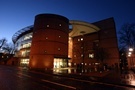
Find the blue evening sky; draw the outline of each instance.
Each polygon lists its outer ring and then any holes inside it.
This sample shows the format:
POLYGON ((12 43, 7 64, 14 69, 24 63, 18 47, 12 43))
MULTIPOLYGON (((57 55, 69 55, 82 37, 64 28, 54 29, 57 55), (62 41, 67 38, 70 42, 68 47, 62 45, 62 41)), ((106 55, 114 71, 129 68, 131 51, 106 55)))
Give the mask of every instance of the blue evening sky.
POLYGON ((66 17, 71 20, 80 20, 85 21, 91 23, 105 19, 110 17, 114 17, 116 25, 116 29, 119 30, 121 26, 125 23, 135 23, 135 0, 0 0, 0 39, 4 37, 7 38, 8 42, 12 42, 12 36, 19 30, 27 26, 32 25, 33 25, 34 21, 35 15, 43 13, 50 13, 62 15, 66 17))

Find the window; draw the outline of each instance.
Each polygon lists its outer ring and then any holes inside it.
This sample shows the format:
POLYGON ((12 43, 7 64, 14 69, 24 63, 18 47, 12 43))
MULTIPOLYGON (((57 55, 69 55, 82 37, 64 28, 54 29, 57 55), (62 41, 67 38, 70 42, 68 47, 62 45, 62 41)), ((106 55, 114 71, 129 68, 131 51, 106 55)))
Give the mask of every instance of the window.
POLYGON ((22 57, 26 57, 29 56, 30 52, 30 50, 24 50, 26 51, 22 51, 21 54, 22 57))
POLYGON ((60 51, 60 48, 58 48, 58 51, 60 51))
POLYGON ((73 27, 70 23, 69 28, 71 31, 73 28, 73 27))
POLYGON ((81 41, 83 41, 83 38, 81 38, 81 41))
POLYGON ((26 65, 26 67, 29 63, 29 59, 21 59, 20 62, 21 65, 26 65))
POLYGON ((89 58, 94 58, 94 54, 92 53, 93 54, 89 54, 89 58))
POLYGON ((49 25, 46 26, 49 27, 49 25))
POLYGON ((61 26, 61 24, 58 25, 61 26))
POLYGON ((27 40, 32 38, 32 36, 33 35, 29 34, 23 37, 25 38, 22 40, 27 40))
POLYGON ((48 37, 45 38, 48 39, 48 37))
POLYGON ((83 54, 81 54, 81 57, 83 57, 83 54))
POLYGON ((31 47, 31 43, 25 43, 27 44, 22 44, 22 48, 26 48, 31 47))

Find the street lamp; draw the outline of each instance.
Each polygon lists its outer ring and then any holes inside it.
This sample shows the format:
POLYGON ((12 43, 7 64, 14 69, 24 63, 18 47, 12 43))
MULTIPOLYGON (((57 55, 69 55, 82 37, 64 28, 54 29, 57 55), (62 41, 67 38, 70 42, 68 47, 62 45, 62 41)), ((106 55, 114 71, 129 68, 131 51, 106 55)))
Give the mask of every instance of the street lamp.
POLYGON ((128 57, 131 57, 130 60, 130 67, 133 67, 134 65, 133 61, 132 56, 133 48, 129 48, 128 53, 128 57))
POLYGON ((133 50, 133 48, 129 48, 129 51, 132 52, 133 50))
POLYGON ((129 48, 128 54, 129 58, 132 54, 133 50, 133 48, 129 48))

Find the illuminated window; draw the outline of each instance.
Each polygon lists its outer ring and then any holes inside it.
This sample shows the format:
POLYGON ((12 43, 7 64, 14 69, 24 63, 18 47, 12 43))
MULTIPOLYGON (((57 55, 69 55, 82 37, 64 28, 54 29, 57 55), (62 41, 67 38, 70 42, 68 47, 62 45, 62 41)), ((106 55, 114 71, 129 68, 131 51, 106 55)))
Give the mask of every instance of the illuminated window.
POLYGON ((89 58, 94 58, 94 54, 89 54, 89 58))
POLYGON ((68 55, 69 58, 72 56, 68 55))
POLYGON ((70 24, 69 27, 70 31, 71 30, 73 29, 73 25, 70 24))
POLYGON ((26 48, 31 47, 31 43, 26 43, 22 45, 22 48, 26 48))
POLYGON ((48 39, 48 37, 45 38, 48 39))
POLYGON ((32 34, 29 34, 25 35, 23 40, 27 40, 32 38, 32 34))
POLYGON ((99 65, 101 63, 95 63, 95 65, 99 65))
POLYGON ((49 27, 49 25, 46 26, 49 27))
POLYGON ((20 64, 23 65, 28 65, 29 63, 29 59, 21 59, 20 64))
POLYGON ((59 38, 61 37, 60 35, 59 38))
POLYGON ((67 67, 67 63, 66 60, 65 60, 61 58, 54 58, 54 63, 53 61, 54 68, 58 68, 67 67))
POLYGON ((83 54, 81 54, 81 57, 83 57, 83 54))
POLYGON ((61 26, 61 24, 58 25, 61 26))
POLYGON ((68 63, 68 66, 71 66, 71 63, 68 63))
POLYGON ((83 41, 83 38, 81 38, 81 41, 83 41))
POLYGON ((57 49, 60 51, 60 48, 57 49))
POLYGON ((24 57, 29 56, 30 52, 30 50, 24 50, 26 51, 22 51, 21 56, 24 57))

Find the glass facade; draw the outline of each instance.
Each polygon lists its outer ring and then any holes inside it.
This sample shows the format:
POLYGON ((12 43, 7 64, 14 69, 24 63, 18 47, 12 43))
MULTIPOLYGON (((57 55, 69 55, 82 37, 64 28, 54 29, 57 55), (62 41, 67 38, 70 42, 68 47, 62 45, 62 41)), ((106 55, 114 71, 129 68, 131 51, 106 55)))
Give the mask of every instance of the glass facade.
MULTIPOLYGON (((102 23, 100 23, 99 22, 99 27, 101 25, 101 28, 105 28, 106 29, 101 29, 97 26, 95 25, 98 25, 98 22, 92 24, 80 21, 76 21, 72 20, 69 22, 69 31, 68 50, 68 58, 70 58, 70 60, 59 58, 54 58, 50 60, 53 60, 53 63, 51 63, 51 65, 53 64, 53 68, 61 68, 71 66, 78 66, 76 65, 82 63, 82 59, 83 60, 85 61, 83 62, 85 66, 89 66, 96 65, 97 62, 95 58, 96 58, 96 50, 100 47, 104 48, 107 52, 108 51, 111 56, 107 59, 111 61, 106 61, 106 63, 113 64, 114 64, 118 62, 119 57, 117 45, 117 42, 115 34, 115 25, 112 22, 113 19, 103 20, 102 23), (111 31, 110 32, 108 31, 108 35, 110 34, 110 36, 107 36, 104 34, 104 30, 108 30, 109 30, 108 28, 109 26, 111 31), (106 26, 108 25, 108 27, 107 27, 102 26, 102 24, 103 23, 107 24, 106 26), (80 32, 85 32, 85 34, 82 38, 82 33, 80 32), (110 23, 111 21, 112 25, 108 23, 109 21, 110 23), (113 29, 113 34, 112 32, 113 29), (100 43, 99 41, 100 39, 100 43), (113 60, 113 63, 112 62, 113 60)), ((29 26, 31 27, 27 27, 16 33, 15 34, 12 39, 15 44, 15 56, 19 58, 20 62, 20 65, 28 65, 29 63, 30 47, 31 47, 33 32, 33 26, 29 26)), ((60 39, 63 39, 64 35, 59 34, 57 37, 58 41, 60 41, 60 39)), ((47 40, 45 41, 49 41, 50 39, 49 34, 47 37, 46 35, 42 38, 45 39, 47 40)), ((57 47, 58 52, 60 51, 61 53, 62 49, 61 47, 57 47)), ((64 25, 60 23, 58 27, 62 27, 64 25)), ((43 49, 44 55, 44 53, 48 53, 48 51, 43 49)), ((47 24, 46 27, 51 27, 51 24, 47 24)), ((34 34, 38 34, 35 30, 34 34)), ((40 39, 40 34, 39 37, 40 39)), ((33 56, 32 57, 33 59, 33 56)))
POLYGON ((19 65, 22 66, 28 66, 29 62, 30 48, 31 47, 32 35, 34 33, 31 32, 26 34, 25 34, 18 39, 15 44, 15 49, 16 53, 15 51, 15 57, 16 57, 20 58, 19 63, 20 61, 19 65))
POLYGON ((16 50, 18 51, 23 48, 27 48, 31 46, 32 34, 34 33, 30 33, 26 34, 21 37, 16 41, 15 46, 16 50))
POLYGON ((28 66, 29 62, 29 59, 21 59, 20 62, 20 66, 28 66))
POLYGON ((29 57, 30 51, 31 50, 24 50, 21 52, 21 56, 24 57, 29 57))
POLYGON ((67 60, 66 59, 58 58, 54 58, 54 63, 53 61, 54 68, 62 68, 67 67, 67 60))

